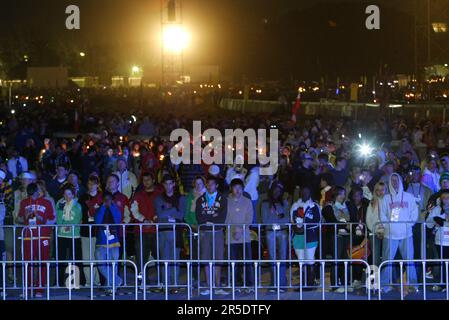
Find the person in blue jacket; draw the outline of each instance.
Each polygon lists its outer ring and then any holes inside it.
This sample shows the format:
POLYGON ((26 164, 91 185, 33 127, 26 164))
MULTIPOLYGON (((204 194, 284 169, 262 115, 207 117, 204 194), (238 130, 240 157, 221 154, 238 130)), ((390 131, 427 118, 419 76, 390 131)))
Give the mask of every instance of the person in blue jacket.
MULTIPOLYGON (((119 209, 112 201, 112 193, 106 192, 103 197, 103 205, 98 208, 94 216, 95 224, 99 225, 97 229, 96 238, 96 245, 95 256, 97 260, 117 261, 120 256, 119 226, 115 226, 113 225, 121 223, 121 214, 119 209)), ((111 263, 99 263, 98 268, 101 274, 105 277, 107 286, 113 286, 113 276, 115 279, 115 289, 119 287, 123 282, 121 278, 118 274, 118 264, 115 265, 115 271, 113 275, 113 268, 111 263)), ((113 289, 106 291, 111 295, 113 289)))

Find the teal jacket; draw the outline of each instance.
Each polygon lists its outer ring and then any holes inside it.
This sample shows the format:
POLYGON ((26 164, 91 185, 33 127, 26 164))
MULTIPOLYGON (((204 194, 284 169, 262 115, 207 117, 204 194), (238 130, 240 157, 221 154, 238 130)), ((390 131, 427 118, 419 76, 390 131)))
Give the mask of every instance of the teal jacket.
POLYGON ((78 226, 72 228, 70 225, 78 225, 82 223, 82 211, 81 206, 76 199, 72 200, 74 202, 71 210, 69 215, 67 216, 64 215, 64 209, 66 202, 63 198, 57 202, 56 207, 57 220, 58 230, 58 237, 69 238, 80 238, 80 227, 78 226))

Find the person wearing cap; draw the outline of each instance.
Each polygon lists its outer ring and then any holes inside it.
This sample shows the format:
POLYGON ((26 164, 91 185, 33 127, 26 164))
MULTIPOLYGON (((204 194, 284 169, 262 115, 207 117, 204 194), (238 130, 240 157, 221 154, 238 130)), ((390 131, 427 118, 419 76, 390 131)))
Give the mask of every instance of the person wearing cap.
MULTIPOLYGON (((265 225, 267 247, 270 261, 278 259, 283 260, 287 260, 287 251, 289 239, 288 227, 289 219, 288 210, 289 206, 288 202, 284 197, 284 186, 280 182, 276 180, 272 182, 268 191, 268 198, 263 200, 261 204, 261 223, 265 225)), ((283 287, 287 286, 286 269, 286 264, 282 262, 279 269, 280 273, 279 278, 280 291, 284 292, 283 287)), ((277 287, 276 266, 272 265, 270 269, 272 291, 277 287)))
MULTIPOLYGON (((159 232, 159 244, 160 256, 162 260, 179 260, 180 256, 180 252, 183 245, 182 233, 179 230, 175 225, 183 222, 185 209, 185 197, 179 194, 176 190, 176 182, 174 177, 168 175, 164 175, 162 182, 164 190, 154 201, 155 210, 157 218, 157 223, 166 224, 159 227, 159 229, 155 232, 159 232)), ((180 268, 179 264, 177 264, 173 267, 170 262, 168 269, 168 280, 167 286, 174 286, 175 284, 179 284, 180 268)), ((174 287, 169 291, 173 294, 178 293, 179 289, 174 287)))
MULTIPOLYGON (((17 223, 29 227, 24 229, 23 236, 23 261, 47 261, 50 257, 50 242, 52 227, 43 227, 55 220, 55 213, 52 204, 40 195, 38 187, 36 183, 32 183, 27 186, 27 193, 28 197, 20 202, 20 206, 17 218, 17 223)), ((28 281, 29 285, 39 287, 35 291, 37 297, 43 297, 44 288, 47 284, 47 270, 46 263, 38 266, 39 271, 38 276, 33 276, 32 268, 29 265, 28 276, 28 281), (34 278, 34 284, 32 281, 34 278)))
MULTIPOLYGON (((251 249, 251 239, 249 227, 253 220, 253 206, 251 200, 243 196, 243 192, 244 184, 242 180, 238 178, 234 178, 231 182, 231 192, 227 200, 227 212, 225 224, 227 225, 226 234, 226 243, 230 252, 230 258, 233 260, 251 260, 252 256, 251 249)), ((246 283, 243 283, 244 279, 243 274, 243 267, 239 264, 236 269, 237 279, 237 286, 253 286, 254 272, 252 266, 246 265, 244 266, 246 273, 246 283)))
MULTIPOLYGON (((440 204, 432 209, 429 215, 426 220, 428 229, 431 230, 434 235, 434 243, 438 259, 449 259, 449 189, 442 189, 439 193, 440 204)), ((446 269, 444 264, 440 264, 437 270, 443 270, 442 276, 442 282, 446 284, 447 278, 446 269)), ((442 286, 434 285, 432 289, 433 291, 437 291, 446 290, 446 285, 442 286)))
MULTIPOLYGON (((213 176, 208 176, 206 183, 206 192, 196 201, 196 217, 199 225, 200 243, 200 250, 199 254, 201 260, 223 260, 224 254, 224 228, 222 225, 226 222, 227 208, 227 198, 218 191, 218 185, 217 178, 213 176), (217 226, 213 225, 220 224, 217 226)), ((210 295, 210 285, 213 280, 209 278, 210 272, 208 263, 205 267, 207 289, 199 291, 201 295, 210 295)), ((215 266, 215 284, 213 282, 211 287, 220 287, 221 283, 221 266, 215 266)), ((228 293, 222 289, 217 288, 214 294, 224 295, 228 293)))
POLYGON ((440 175, 438 171, 437 161, 436 158, 432 157, 433 156, 428 156, 426 160, 425 168, 422 175, 421 182, 422 184, 426 186, 433 192, 438 192, 440 189, 439 183, 440 175))
POLYGON ((119 178, 118 191, 122 193, 129 198, 131 198, 138 186, 136 175, 132 172, 127 169, 127 161, 123 158, 119 158, 117 161, 117 171, 113 173, 119 178))

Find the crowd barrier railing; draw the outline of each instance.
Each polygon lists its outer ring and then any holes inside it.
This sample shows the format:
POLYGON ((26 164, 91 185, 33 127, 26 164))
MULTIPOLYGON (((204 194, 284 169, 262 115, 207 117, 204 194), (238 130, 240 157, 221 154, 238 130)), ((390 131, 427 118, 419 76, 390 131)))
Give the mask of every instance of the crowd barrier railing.
MULTIPOLYGON (((262 243, 266 243, 269 258, 275 260, 277 259, 294 261, 292 254, 294 236, 299 235, 297 232, 297 224, 266 224, 261 223, 257 224, 203 224, 198 227, 198 238, 200 239, 202 234, 209 233, 207 238, 208 248, 212 243, 212 256, 205 259, 226 260, 220 258, 223 254, 216 254, 216 242, 225 242, 223 250, 226 251, 228 261, 232 259, 231 250, 232 241, 231 237, 232 231, 238 228, 245 230, 242 234, 241 240, 238 244, 243 244, 251 242, 247 230, 253 230, 257 236, 257 254, 255 255, 252 248, 242 245, 242 260, 248 260, 247 255, 247 250, 251 250, 251 258, 259 260, 264 260, 262 247, 262 243), (268 238, 274 243, 270 245, 268 238)), ((319 259, 342 259, 349 258, 355 246, 354 241, 358 237, 359 242, 368 241, 368 232, 365 224, 361 223, 331 223, 321 222, 319 223, 305 223, 301 224, 302 230, 309 230, 313 229, 318 230, 316 245, 313 257, 319 259), (362 236, 357 236, 354 228, 362 224, 364 231, 362 236), (339 231, 345 228, 345 234, 339 231)), ((336 287, 338 283, 338 265, 334 264, 334 283, 336 287)), ((200 241, 197 242, 197 262, 201 257, 201 250, 200 241)), ((308 232, 301 232, 304 237, 303 243, 308 245, 308 232)), ((288 287, 291 287, 292 271, 291 265, 289 263, 289 283, 288 287)), ((363 249, 365 258, 367 257, 369 248, 366 244, 363 249)), ((243 268, 243 276, 244 282, 246 285, 246 268, 243 268)), ((228 265, 228 283, 230 283, 230 265, 228 265)), ((350 281, 352 284, 353 276, 351 267, 350 281)), ((197 280, 201 270, 197 269, 197 280)))
MULTIPOLYGON (((164 276, 166 280, 164 284, 164 296, 165 300, 169 300, 169 296, 170 288, 175 287, 169 284, 168 277, 168 264, 178 264, 186 266, 186 282, 181 286, 187 290, 187 300, 191 300, 194 296, 193 292, 194 284, 192 276, 192 272, 194 264, 209 265, 209 279, 213 279, 213 273, 214 265, 219 264, 229 264, 231 271, 231 283, 229 287, 225 287, 217 286, 213 281, 209 281, 208 286, 202 289, 207 289, 207 295, 211 301, 214 297, 214 289, 231 289, 230 293, 232 300, 236 300, 236 289, 241 288, 236 283, 236 266, 239 264, 248 264, 252 265, 256 271, 254 274, 254 282, 253 291, 255 300, 259 300, 260 295, 259 291, 267 288, 261 286, 259 280, 259 272, 256 272, 265 264, 276 264, 276 275, 279 281, 280 269, 282 263, 299 264, 299 282, 295 287, 298 292, 298 299, 303 301, 305 288, 302 273, 303 269, 311 264, 320 264, 321 286, 316 289, 321 289, 321 299, 326 301, 326 289, 325 272, 326 264, 334 264, 336 263, 343 264, 344 268, 345 277, 349 278, 349 271, 350 265, 356 263, 364 265, 368 274, 371 274, 371 267, 365 260, 355 259, 330 259, 328 260, 318 259, 311 260, 202 260, 198 261, 184 260, 165 260, 151 261, 147 262, 144 268, 144 287, 148 287, 146 284, 146 271, 148 266, 153 262, 159 264, 163 264, 165 271, 164 276)), ((282 287, 278 280, 275 290, 277 300, 281 300, 281 293, 282 287)), ((344 299, 348 301, 349 286, 346 280, 344 287, 344 299)), ((372 288, 369 286, 364 286, 364 291, 366 291, 367 300, 371 300, 371 294, 372 288)), ((143 295, 143 299, 147 300, 147 293, 145 289, 143 295)))
MULTIPOLYGON (((56 288, 61 286, 59 277, 61 260, 80 261, 78 265, 87 264, 82 261, 95 260, 95 253, 96 231, 99 227, 118 228, 122 260, 135 260, 139 270, 138 275, 140 279, 144 264, 149 260, 150 254, 156 259, 173 258, 179 256, 178 248, 176 244, 180 237, 184 238, 184 232, 186 233, 189 250, 188 259, 192 258, 192 239, 193 235, 191 227, 184 223, 171 223, 145 224, 130 223, 126 224, 82 224, 60 225, 12 226, 2 226, 6 233, 5 237, 6 251, 10 256, 7 260, 19 262, 23 260, 46 260, 41 251, 43 247, 42 243, 46 240, 45 247, 51 252, 46 252, 49 258, 56 260, 56 288), (129 247, 136 247, 136 253, 134 258, 127 254, 129 247), (83 228, 88 233, 88 237, 78 236, 79 230, 83 228), (58 231, 65 229, 65 238, 58 237, 58 231), (85 239, 87 244, 84 248, 82 243, 85 239), (151 234, 152 238, 148 240, 144 239, 151 234), (167 248, 163 253, 160 247, 167 248), (159 249, 152 250, 150 247, 159 249), (59 255, 64 252, 63 257, 59 255), (153 231, 149 231, 151 227, 153 231)), ((13 287, 18 288, 20 277, 23 285, 23 275, 19 275, 17 265, 8 265, 7 273, 13 282, 13 287)), ((125 287, 128 281, 126 265, 122 264, 125 287)), ((93 278, 98 272, 95 267, 94 274, 89 273, 93 278)))
MULTIPOLYGON (((18 289, 16 288, 7 288, 6 283, 6 275, 5 273, 7 265, 20 265, 24 275, 23 280, 21 299, 28 300, 33 297, 36 291, 46 291, 45 300, 51 300, 51 290, 58 290, 63 288, 51 286, 50 273, 51 265, 62 263, 66 263, 69 270, 76 270, 76 263, 88 263, 92 273, 95 266, 106 265, 106 270, 112 269, 112 275, 114 275, 118 272, 119 264, 130 265, 134 272, 134 283, 132 287, 134 292, 134 299, 138 301, 138 287, 137 266, 132 260, 112 259, 106 259, 104 260, 93 260, 89 261, 81 260, 69 260, 55 261, 45 260, 23 261, 6 261, 0 262, 2 269, 2 299, 6 300, 8 291, 18 289), (34 273, 37 271, 40 274, 45 273, 45 279, 39 278, 38 285, 35 285, 34 273)), ((64 288, 68 290, 68 300, 73 300, 73 291, 81 288, 77 285, 78 277, 78 273, 74 273, 72 278, 68 279, 64 288)), ((111 295, 113 300, 116 300, 116 292, 118 288, 122 286, 116 282, 116 276, 111 276, 112 279, 107 278, 106 288, 111 287, 111 295)), ((89 285, 90 301, 95 299, 93 277, 89 285)))
MULTIPOLYGON (((389 283, 383 283, 382 278, 382 273, 388 265, 393 264, 399 264, 400 273, 402 276, 404 269, 404 265, 417 264, 421 264, 422 271, 422 284, 408 283, 406 285, 418 288, 416 289, 422 288, 423 300, 427 300, 427 287, 430 285, 436 285, 435 283, 427 283, 425 271, 429 263, 434 263, 444 265, 445 277, 444 275, 445 281, 436 284, 442 286, 444 285, 446 300, 449 300, 449 281, 448 277, 449 265, 449 259, 409 259, 411 260, 403 259, 398 259, 394 260, 386 260, 381 263, 378 270, 379 274, 377 278, 378 299, 382 301, 382 296, 385 288, 393 285, 389 283)), ((405 284, 401 275, 399 284, 400 288, 400 296, 402 301, 405 298, 404 289, 405 284)))

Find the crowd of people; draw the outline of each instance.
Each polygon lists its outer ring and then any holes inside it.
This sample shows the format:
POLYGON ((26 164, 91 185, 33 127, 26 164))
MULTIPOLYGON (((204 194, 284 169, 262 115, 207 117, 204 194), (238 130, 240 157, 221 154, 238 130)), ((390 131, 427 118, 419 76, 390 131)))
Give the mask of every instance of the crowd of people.
MULTIPOLYGON (((84 125, 92 128, 92 134, 57 137, 52 123, 64 121, 70 126, 67 116, 59 119, 53 111, 48 118, 42 110, 6 115, 2 122, 0 149, 0 220, 3 226, 0 235, 0 249, 3 261, 24 260, 119 260, 124 257, 135 260, 139 273, 143 275, 143 267, 150 259, 177 260, 182 258, 212 260, 288 259, 292 248, 295 260, 304 261, 304 286, 312 290, 321 277, 313 259, 361 259, 378 266, 383 261, 396 259, 449 258, 449 156, 445 150, 448 139, 445 126, 426 121, 410 123, 403 119, 379 119, 373 122, 321 118, 302 120, 294 124, 285 116, 260 115, 256 116, 213 114, 202 120, 204 128, 275 128, 279 129, 280 149, 269 152, 279 152, 279 170, 271 176, 259 175, 259 165, 187 164, 174 165, 169 154, 174 144, 166 136, 175 128, 188 128, 193 120, 186 115, 154 118, 144 114, 134 115, 126 114, 96 118, 85 113, 84 125), (360 152, 368 142, 372 147, 368 152, 360 152), (131 131, 142 135, 135 139, 130 135, 131 131), (20 235, 11 226, 21 227, 20 235), (18 252, 23 240, 23 252, 18 252)), ((113 269, 110 264, 99 264, 94 269, 80 263, 82 284, 111 285, 112 278, 117 288, 124 282, 118 268, 113 269)), ((364 280, 364 265, 353 263, 351 284, 341 263, 331 268, 330 283, 337 292, 344 292, 345 284, 354 289, 361 288, 364 280)), ((222 287, 222 267, 217 263, 212 274, 205 263, 204 270, 206 285, 200 293, 208 296, 211 281, 217 295, 230 293, 222 287)), ((281 263, 278 271, 275 263, 269 267, 272 289, 280 285, 282 293, 287 287, 287 263, 281 263)), ((254 266, 240 263, 236 272, 238 284, 250 289, 254 282, 254 266)), ((382 290, 387 293, 400 276, 394 265, 386 265, 381 274, 382 290)), ((410 292, 418 292, 423 270, 410 263, 406 264, 410 292)), ((42 264, 38 274, 28 273, 29 281, 37 287, 36 296, 42 296, 47 279, 47 268, 42 264)), ((444 290, 439 279, 446 283, 445 273, 429 265, 424 276, 435 280, 434 291, 444 290)), ((179 264, 170 264, 167 271, 172 293, 176 293, 181 272, 179 264)), ((60 264, 58 277, 59 285, 66 282, 65 264, 60 264)), ((7 281, 14 281, 12 268, 7 268, 7 281)))

